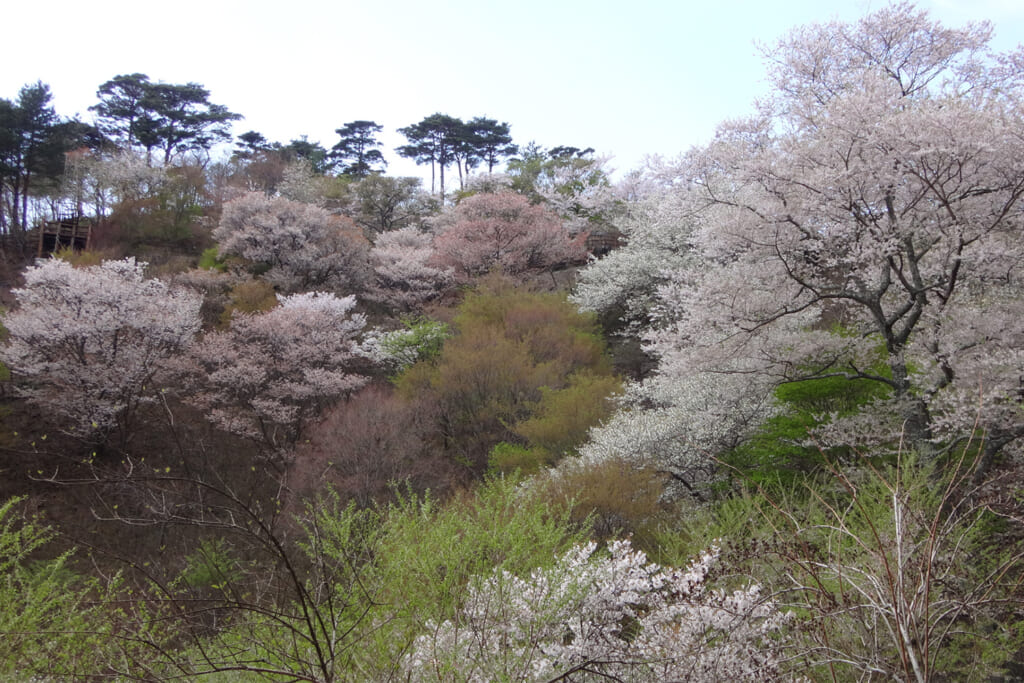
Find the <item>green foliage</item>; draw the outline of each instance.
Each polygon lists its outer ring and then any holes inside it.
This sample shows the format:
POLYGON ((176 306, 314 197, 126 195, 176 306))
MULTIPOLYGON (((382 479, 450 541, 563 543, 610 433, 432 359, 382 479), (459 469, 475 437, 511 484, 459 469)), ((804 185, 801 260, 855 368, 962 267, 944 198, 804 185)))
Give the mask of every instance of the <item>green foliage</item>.
POLYGON ((582 539, 581 531, 570 531, 570 509, 550 504, 546 498, 521 487, 518 477, 485 480, 475 491, 456 498, 442 506, 429 497, 404 496, 388 508, 386 528, 378 552, 378 566, 383 588, 380 596, 414 624, 420 624, 429 619, 439 622, 452 617, 464 594, 464 588, 469 577, 497 569, 520 573, 551 564, 557 556, 582 539))
POLYGON ((230 302, 220 316, 220 326, 225 328, 229 326, 232 316, 236 313, 261 313, 273 309, 278 303, 277 294, 272 285, 261 279, 250 279, 241 282, 233 287, 229 293, 230 302))
POLYGON ((230 140, 230 121, 241 119, 241 115, 230 112, 223 106, 209 102, 209 92, 198 83, 174 84, 150 81, 144 73, 121 74, 100 85, 97 92, 100 102, 92 107, 100 119, 99 128, 104 134, 120 141, 130 147, 137 145, 145 149, 148 158, 155 149, 163 152, 163 161, 166 165, 175 154, 189 150, 208 149, 218 142, 230 140))
POLYGON ((537 473, 542 467, 552 464, 549 453, 541 449, 533 448, 507 442, 499 442, 492 449, 488 457, 488 472, 495 475, 519 473, 525 476, 537 473))
MULTIPOLYGON (((819 473, 833 462, 851 462, 855 453, 849 448, 834 448, 824 449, 809 443, 811 431, 835 415, 840 417, 852 414, 865 405, 888 394, 888 387, 882 383, 866 380, 852 380, 841 377, 825 377, 781 384, 775 390, 779 413, 768 419, 754 437, 721 458, 731 471, 744 478, 761 485, 790 487, 806 475, 819 473)), ((876 369, 884 373, 884 365, 876 369)))
POLYGON ((70 567, 71 550, 50 559, 32 560, 45 551, 55 535, 52 530, 34 521, 17 517, 21 499, 12 498, 0 506, 0 676, 5 680, 24 680, 32 676, 65 680, 79 680, 103 674, 133 652, 135 645, 118 637, 121 627, 135 628, 133 637, 144 638, 153 636, 141 620, 129 625, 130 615, 117 598, 125 597, 116 578, 107 583, 78 576, 70 567))
MULTIPOLYGON (((600 383, 611 384, 611 369, 603 341, 592 316, 579 313, 562 295, 529 291, 493 278, 478 291, 467 296, 456 312, 453 324, 457 333, 445 342, 440 354, 433 361, 416 363, 394 381, 401 394, 410 398, 429 395, 439 411, 439 427, 445 438, 447 454, 479 474, 484 471, 491 448, 501 441, 517 442, 515 426, 533 417, 539 406, 549 420, 562 419, 567 426, 573 422, 554 394, 544 401, 545 391, 558 392, 584 380, 584 373, 589 373, 595 387, 600 383)), ((543 447, 562 448, 562 443, 577 442, 575 434, 560 443, 541 437, 543 447)), ((539 422, 526 428, 542 435, 545 427, 539 422)))
POLYGON ((70 246, 63 246, 53 252, 52 257, 71 263, 74 267, 81 267, 98 266, 107 258, 102 253, 92 250, 77 250, 70 246))
POLYGON ((303 546, 318 578, 312 585, 332 586, 333 592, 321 591, 318 606, 322 616, 331 615, 333 633, 345 633, 351 645, 336 648, 344 655, 335 674, 362 680, 387 680, 395 674, 402 655, 428 622, 438 623, 453 616, 462 603, 470 577, 497 569, 520 573, 549 564, 582 537, 568 528, 567 513, 552 506, 544 499, 523 489, 518 478, 488 480, 476 490, 442 504, 431 497, 404 493, 390 506, 360 511, 352 505, 343 506, 332 496, 318 506, 306 524, 307 538, 303 546))
POLYGON ((664 512, 659 502, 664 493, 664 479, 662 475, 621 460, 608 459, 597 463, 589 463, 556 470, 554 476, 539 480, 538 486, 544 497, 567 511, 573 524, 580 528, 590 527, 595 537, 603 539, 631 535, 639 548, 645 546, 650 532, 661 520, 664 512))
POLYGON ((966 458, 950 471, 940 474, 909 455, 893 465, 865 472, 861 478, 836 470, 832 474, 844 486, 843 507, 821 498, 822 519, 793 520, 789 528, 822 563, 818 564, 798 555, 782 566, 800 587, 811 610, 817 609, 815 629, 808 631, 815 643, 826 642, 844 654, 854 675, 880 666, 894 677, 929 679, 940 672, 958 671, 961 680, 984 680, 1023 644, 1019 627, 1022 599, 1019 577, 1024 566, 1024 552, 1018 539, 1007 544, 991 532, 994 508, 977 502, 979 492, 968 487, 974 467, 966 458), (865 650, 866 635, 881 627, 885 634, 865 650), (831 604, 821 601, 823 591, 832 595, 831 604), (970 629, 959 628, 965 621, 972 624, 970 629))
POLYGON ((376 352, 379 359, 401 371, 419 361, 430 361, 439 355, 445 342, 451 335, 449 326, 445 323, 424 318, 402 319, 403 329, 380 334, 376 338, 376 352))
POLYGON ((215 246, 206 249, 202 251, 198 264, 198 268, 209 270, 216 270, 220 272, 227 272, 227 265, 219 256, 219 248, 215 246))
POLYGON ((873 676, 887 680, 934 680, 940 673, 955 672, 957 680, 990 680, 1024 644, 1024 594, 1019 580, 1024 566, 1020 526, 1002 514, 969 483, 974 466, 968 449, 961 460, 940 473, 910 455, 888 465, 832 467, 816 477, 795 478, 788 486, 744 488, 707 506, 685 503, 673 521, 665 517, 650 535, 650 553, 659 563, 672 564, 714 541, 722 546, 722 561, 731 573, 757 577, 768 593, 785 594, 787 604, 799 618, 797 651, 824 653, 809 675, 812 680, 862 680, 873 676))
POLYGON ((230 584, 238 582, 244 576, 244 569, 233 553, 230 544, 223 538, 201 540, 197 549, 186 557, 186 568, 181 575, 181 580, 190 588, 221 590, 230 584))
POLYGON ((621 380, 615 376, 584 371, 571 374, 564 389, 541 388, 541 398, 534 408, 530 417, 517 423, 514 428, 515 433, 527 440, 530 445, 546 454, 551 463, 572 452, 585 441, 590 429, 611 415, 614 408, 611 398, 623 390, 621 380))
MULTIPOLYGON (((205 642, 201 652, 186 652, 197 672, 215 661, 218 669, 247 668, 275 673, 279 678, 287 672, 305 680, 392 680, 402 657, 429 621, 437 623, 453 617, 465 597, 469 578, 498 569, 519 573, 547 565, 583 538, 580 532, 570 530, 567 511, 526 490, 517 478, 491 480, 443 505, 432 497, 401 493, 390 506, 362 510, 329 492, 308 507, 300 522, 304 536, 297 543, 305 562, 292 564, 293 568, 303 567, 303 601, 236 614, 225 629, 205 642)), ((230 586, 225 594, 238 595, 230 586)))

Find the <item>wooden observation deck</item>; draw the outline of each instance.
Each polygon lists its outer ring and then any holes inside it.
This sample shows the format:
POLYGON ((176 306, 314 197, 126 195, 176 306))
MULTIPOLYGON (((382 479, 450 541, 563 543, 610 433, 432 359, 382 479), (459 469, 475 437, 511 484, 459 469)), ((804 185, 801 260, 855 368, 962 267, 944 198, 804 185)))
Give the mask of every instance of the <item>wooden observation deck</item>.
POLYGON ((76 251, 87 249, 90 245, 92 224, 90 220, 78 214, 60 215, 57 220, 45 222, 40 228, 37 254, 38 258, 53 253, 63 247, 69 247, 76 251))

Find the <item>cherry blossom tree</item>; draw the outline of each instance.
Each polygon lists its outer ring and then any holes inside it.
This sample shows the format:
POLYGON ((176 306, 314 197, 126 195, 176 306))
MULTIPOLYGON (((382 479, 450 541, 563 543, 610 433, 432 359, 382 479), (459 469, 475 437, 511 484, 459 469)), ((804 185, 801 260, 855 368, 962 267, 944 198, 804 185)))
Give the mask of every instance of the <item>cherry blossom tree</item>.
POLYGON ((328 293, 313 292, 279 297, 279 306, 263 314, 235 314, 228 331, 208 333, 193 349, 193 357, 199 372, 193 379, 195 390, 190 402, 206 411, 208 419, 218 427, 257 441, 278 454, 294 445, 306 421, 315 416, 331 401, 346 395, 364 384, 367 379, 354 370, 360 355, 356 338, 366 324, 364 316, 351 312, 356 304, 354 296, 340 298, 328 293))
POLYGON ((454 267, 461 280, 484 274, 495 267, 509 274, 519 274, 532 270, 541 270, 558 264, 581 259, 584 255, 585 233, 571 236, 559 218, 542 207, 531 205, 525 197, 509 192, 473 195, 462 201, 454 210, 447 225, 443 226, 435 241, 439 262, 454 267))
POLYGON ((778 634, 788 618, 773 603, 762 598, 756 585, 730 592, 708 589, 705 581, 718 553, 714 548, 683 570, 650 565, 642 551, 634 551, 627 540, 609 542, 608 555, 597 555, 595 542, 571 549, 550 568, 535 569, 526 579, 503 571, 470 583, 466 599, 456 619, 426 626, 429 634, 420 637, 403 663, 416 680, 521 681, 571 680, 589 674, 601 679, 641 681, 687 680, 700 681, 741 680, 781 680, 778 634))
MULTIPOLYGON (((987 52, 991 29, 985 23, 947 29, 907 3, 880 10, 851 25, 837 22, 798 29, 768 54, 775 91, 752 118, 724 123, 713 142, 679 159, 676 173, 699 266, 672 270, 659 290, 655 327, 648 334, 649 349, 661 358, 654 392, 722 377, 722 391, 764 396, 776 384, 812 378, 839 377, 886 386, 889 394, 851 426, 835 420, 827 432, 832 438, 894 443, 903 435, 914 447, 931 452, 971 432, 976 417, 986 432, 986 452, 991 456, 1024 435, 1020 411, 1024 319, 1018 265, 1023 256, 1021 196, 1024 192, 1024 109, 1024 49, 1006 55, 987 52)), ((710 422, 714 405, 677 424, 710 422)))
POLYGON ((676 169, 659 160, 651 160, 649 166, 630 180, 631 201, 626 205, 616 224, 623 236, 624 245, 593 262, 580 273, 575 291, 570 298, 582 308, 617 318, 625 331, 635 334, 651 322, 651 314, 657 303, 657 288, 667 283, 672 272, 691 269, 697 265, 693 239, 699 215, 680 185, 676 169))
POLYGON ((145 264, 131 258, 105 262, 98 266, 76 268, 61 259, 42 260, 25 271, 25 286, 14 291, 19 306, 3 319, 10 338, 0 352, 0 359, 11 368, 23 396, 61 418, 63 427, 74 434, 103 441, 112 430, 120 431, 122 442, 128 438, 138 406, 156 400, 162 390, 175 385, 177 376, 170 361, 188 348, 199 329, 201 297, 192 291, 172 288, 159 279, 144 279, 145 264))
POLYGON ((609 166, 610 156, 594 156, 594 148, 581 148, 561 146, 546 150, 532 143, 521 150, 521 158, 510 160, 508 167, 514 189, 559 215, 573 234, 607 226, 610 221, 617 216, 621 198, 609 178, 613 171, 609 166))
POLYGON ((433 264, 435 253, 433 236, 414 227, 381 233, 370 252, 370 260, 375 276, 367 294, 367 298, 385 303, 401 311, 408 312, 421 307, 425 303, 435 298, 451 285, 454 279, 454 269, 450 267, 437 267, 433 264))
POLYGON ((133 150, 122 150, 107 154, 98 152, 78 153, 68 158, 73 167, 73 174, 79 186, 68 189, 81 197, 83 201, 92 205, 98 218, 108 215, 112 206, 119 204, 129 205, 157 195, 168 186, 170 179, 167 166, 148 164, 143 153, 133 150))
POLYGON ((366 256, 367 246, 349 220, 332 216, 319 207, 282 198, 270 198, 260 193, 251 193, 225 204, 220 222, 212 235, 219 245, 221 257, 234 255, 267 268, 264 277, 283 290, 292 292, 323 288, 341 291, 352 291, 361 288, 369 274, 366 256))

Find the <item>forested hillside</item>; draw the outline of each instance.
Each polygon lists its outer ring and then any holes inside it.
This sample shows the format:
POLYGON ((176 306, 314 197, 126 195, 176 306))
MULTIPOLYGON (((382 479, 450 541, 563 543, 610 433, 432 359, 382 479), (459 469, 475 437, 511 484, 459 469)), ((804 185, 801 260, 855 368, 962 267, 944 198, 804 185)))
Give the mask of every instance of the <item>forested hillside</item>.
POLYGON ((0 103, 0 284, 5 304, 0 362, 0 677, 5 680, 428 681, 1019 680, 1024 671, 1024 50, 994 52, 988 23, 949 28, 905 2, 876 10, 857 22, 801 26, 764 52, 770 92, 747 117, 723 121, 713 141, 617 177, 596 149, 517 142, 508 121, 434 113, 399 130, 408 144, 384 150, 374 120, 344 122, 335 141, 272 141, 256 130, 233 135, 240 119, 199 83, 173 84, 138 73, 116 75, 96 88, 95 125, 57 114, 48 85, 37 81, 0 103), (430 182, 386 173, 390 153, 430 168, 430 182))

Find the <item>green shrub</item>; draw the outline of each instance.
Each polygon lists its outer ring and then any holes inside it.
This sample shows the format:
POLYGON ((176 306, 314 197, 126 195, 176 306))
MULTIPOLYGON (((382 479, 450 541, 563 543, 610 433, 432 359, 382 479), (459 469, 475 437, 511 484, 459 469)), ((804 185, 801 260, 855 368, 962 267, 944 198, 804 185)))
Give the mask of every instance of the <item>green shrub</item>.
POLYGON ((614 408, 612 398, 622 390, 621 380, 615 376, 583 370, 572 374, 568 379, 568 385, 561 389, 541 387, 541 398, 533 408, 531 416, 514 425, 513 432, 527 440, 531 447, 547 455, 547 462, 554 462, 568 454, 573 454, 578 446, 585 442, 590 429, 610 416, 614 408))
POLYGON ((809 443, 811 431, 820 425, 832 415, 840 417, 852 414, 870 402, 888 396, 888 387, 881 383, 865 380, 851 380, 841 377, 828 377, 781 384, 774 390, 780 413, 767 420, 753 437, 721 458, 730 472, 759 485, 785 488, 802 481, 804 477, 825 471, 831 462, 854 462, 856 454, 852 448, 844 447, 820 448, 817 444, 809 443))
POLYGON ((439 355, 445 342, 451 335, 448 324, 441 322, 422 318, 402 319, 403 328, 389 332, 379 333, 375 336, 369 335, 373 343, 372 348, 377 360, 398 371, 404 370, 418 361, 430 361, 439 355))
POLYGON ((209 270, 216 270, 220 272, 227 272, 227 263, 219 258, 219 248, 215 246, 203 250, 198 263, 198 268, 209 270))
POLYGON ((602 539, 632 535, 638 547, 647 546, 647 534, 663 517, 663 509, 659 502, 664 492, 664 476, 648 469, 638 468, 622 460, 609 459, 595 464, 559 468, 554 476, 538 479, 538 492, 564 510, 573 524, 580 528, 590 528, 595 537, 602 539))
MULTIPOLYGON (((568 407, 573 395, 567 394, 560 401, 556 393, 576 384, 577 397, 588 381, 592 390, 602 393, 617 382, 611 378, 611 366, 593 315, 583 315, 561 295, 535 292, 495 279, 465 298, 453 318, 454 335, 445 342, 437 358, 416 363, 394 379, 400 394, 408 398, 428 396, 438 411, 439 430, 444 436, 447 455, 480 476, 486 469, 490 452, 499 441, 518 442, 517 427, 541 412, 537 422, 523 426, 542 441, 537 447, 550 449, 555 457, 578 442, 586 417, 574 420, 568 407), (574 431, 552 438, 554 431, 564 428, 574 431)), ((592 417, 601 410, 593 405, 585 410, 580 411, 592 417)))
POLYGON ((238 582, 244 575, 244 569, 232 551, 229 543, 223 538, 201 540, 197 549, 186 557, 186 568, 180 577, 186 586, 195 589, 208 589, 221 590, 233 583, 238 582))
POLYGON ((52 530, 30 519, 18 518, 21 499, 13 498, 0 506, 0 678, 7 680, 26 680, 33 677, 67 680, 79 680, 106 675, 112 667, 141 658, 137 641, 154 637, 142 619, 134 619, 142 605, 127 601, 117 578, 106 582, 78 576, 70 567, 71 550, 50 559, 33 559, 46 551, 55 534, 52 530), (130 633, 129 639, 121 639, 123 628, 130 633))
POLYGON ((488 458, 488 472, 495 475, 519 473, 524 476, 535 474, 543 467, 551 464, 549 453, 545 450, 533 448, 507 442, 500 442, 493 447, 488 458))
POLYGON ((278 302, 277 295, 272 285, 258 279, 249 279, 241 282, 233 287, 228 295, 230 302, 220 316, 220 327, 228 327, 232 316, 236 313, 260 313, 268 311, 275 307, 278 302))

